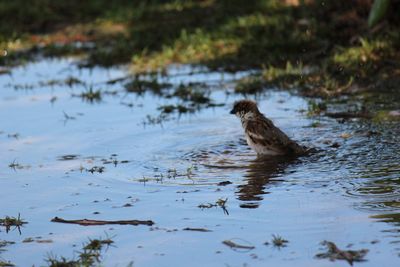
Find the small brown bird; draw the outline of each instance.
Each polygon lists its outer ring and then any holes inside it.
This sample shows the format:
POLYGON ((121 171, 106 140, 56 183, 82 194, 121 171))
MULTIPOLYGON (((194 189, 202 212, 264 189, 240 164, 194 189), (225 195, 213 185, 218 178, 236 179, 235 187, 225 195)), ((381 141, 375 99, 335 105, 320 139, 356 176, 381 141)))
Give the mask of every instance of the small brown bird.
POLYGON ((245 131, 245 134, 248 145, 260 155, 268 155, 272 156, 283 155, 301 155, 306 153, 307 149, 289 138, 287 135, 274 125, 272 121, 265 117, 258 109, 256 102, 249 100, 241 100, 236 102, 235 101, 233 108, 230 113, 235 115, 240 118, 243 127, 245 131))

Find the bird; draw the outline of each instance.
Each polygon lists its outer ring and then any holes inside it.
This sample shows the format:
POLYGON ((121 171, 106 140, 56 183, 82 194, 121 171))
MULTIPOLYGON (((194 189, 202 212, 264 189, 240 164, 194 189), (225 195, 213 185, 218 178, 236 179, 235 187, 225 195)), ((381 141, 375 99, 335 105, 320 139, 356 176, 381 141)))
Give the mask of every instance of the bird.
POLYGON ((274 125, 272 121, 264 116, 259 110, 255 101, 245 99, 245 100, 236 101, 230 113, 235 115, 240 118, 244 130, 247 143, 259 156, 281 156, 286 155, 297 156, 307 154, 307 148, 290 139, 286 134, 274 125))

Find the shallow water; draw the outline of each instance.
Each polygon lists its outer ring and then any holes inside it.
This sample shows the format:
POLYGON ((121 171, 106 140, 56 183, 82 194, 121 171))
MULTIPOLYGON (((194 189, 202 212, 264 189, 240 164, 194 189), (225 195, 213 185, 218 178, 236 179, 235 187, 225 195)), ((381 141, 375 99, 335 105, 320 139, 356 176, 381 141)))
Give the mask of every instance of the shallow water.
POLYGON ((232 103, 243 96, 232 94, 235 80, 249 73, 221 73, 187 67, 173 67, 157 80, 173 85, 160 92, 127 93, 124 86, 126 80, 106 82, 127 76, 124 67, 111 69, 79 69, 74 59, 46 60, 13 69, 10 75, 0 75, 0 163, 0 186, 2 193, 0 217, 20 215, 28 224, 8 232, 0 227, 0 240, 16 241, 0 254, 0 259, 7 260, 19 266, 43 266, 49 254, 77 259, 77 251, 89 238, 112 237, 115 243, 104 252, 101 261, 104 266, 127 266, 131 261, 136 266, 296 266, 347 266, 346 262, 315 259, 315 255, 323 250, 319 242, 325 240, 333 241, 341 248, 370 249, 362 266, 397 266, 400 262, 400 186, 399 122, 376 123, 367 121, 349 121, 341 123, 333 119, 306 116, 307 99, 272 89, 257 97, 261 110, 294 139, 308 146, 316 147, 318 152, 310 156, 296 159, 258 159, 245 143, 239 120, 228 113, 232 103), (182 83, 202 82, 214 104, 226 104, 212 107, 202 106, 194 114, 170 114, 159 124, 154 121, 160 114, 159 106, 179 103, 186 105, 191 104, 168 93, 182 83), (49 222, 55 216, 67 219, 93 219, 106 220, 151 219, 156 223, 153 227, 115 225, 87 227, 49 222), (102 91, 101 101, 88 101, 78 96, 89 89, 102 91), (271 241, 273 233, 289 240, 287 247, 278 248, 263 243, 271 241), (234 250, 223 244, 224 239, 256 247, 252 250, 234 250), (219 199, 227 199, 226 207, 202 208, 198 205, 214 204, 219 199), (52 240, 52 243, 21 242, 28 237, 52 240), (212 232, 183 231, 186 227, 208 229, 212 232), (77 78, 84 83, 65 83, 69 77, 77 78), (317 119, 320 127, 309 127, 317 119))

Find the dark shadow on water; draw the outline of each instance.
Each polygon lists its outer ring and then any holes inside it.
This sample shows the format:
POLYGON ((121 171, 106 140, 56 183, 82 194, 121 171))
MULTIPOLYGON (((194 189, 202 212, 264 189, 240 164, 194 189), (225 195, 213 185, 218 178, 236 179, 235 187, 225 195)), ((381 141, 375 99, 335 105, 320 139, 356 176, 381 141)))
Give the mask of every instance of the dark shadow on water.
POLYGON ((268 189, 269 186, 276 184, 282 181, 282 179, 278 179, 281 175, 289 165, 293 164, 296 160, 296 158, 280 157, 259 157, 249 163, 249 165, 246 168, 246 172, 244 176, 244 182, 246 183, 237 186, 237 193, 238 199, 242 201, 239 207, 246 208, 257 208, 263 199, 263 195, 269 194, 268 189))

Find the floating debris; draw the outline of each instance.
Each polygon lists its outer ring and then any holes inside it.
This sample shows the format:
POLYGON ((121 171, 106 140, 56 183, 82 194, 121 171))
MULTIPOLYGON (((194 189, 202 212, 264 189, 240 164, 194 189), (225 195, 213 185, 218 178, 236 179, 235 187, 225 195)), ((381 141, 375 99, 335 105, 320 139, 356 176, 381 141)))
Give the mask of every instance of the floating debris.
POLYGON ((17 162, 16 161, 14 158, 13 162, 8 165, 8 167, 14 170, 15 171, 18 169, 23 169, 24 167, 17 162))
POLYGON ((65 223, 73 224, 77 224, 85 226, 102 225, 112 224, 127 225, 146 225, 150 226, 154 224, 155 223, 151 220, 93 220, 89 219, 71 220, 66 220, 58 217, 54 217, 51 221, 52 222, 65 223))
POLYGON ((68 114, 64 111, 63 112, 65 122, 66 121, 70 120, 74 120, 77 118, 68 114))
POLYGON ((101 159, 102 163, 105 164, 113 164, 116 168, 118 164, 125 164, 131 162, 128 160, 119 160, 118 161, 117 156, 118 155, 115 154, 111 155, 108 159, 106 158, 101 159))
POLYGON ((50 239, 43 239, 40 237, 38 237, 35 239, 31 237, 27 237, 29 238, 26 238, 21 242, 26 243, 30 243, 34 242, 39 243, 51 243, 54 241, 50 239))
POLYGON ((164 228, 154 227, 150 227, 149 229, 150 231, 154 231, 159 230, 167 232, 176 232, 179 230, 177 229, 170 229, 164 228))
POLYGON ((14 171, 24 169, 29 169, 32 167, 29 165, 22 165, 20 164, 14 160, 13 162, 8 165, 8 167, 14 170, 14 171))
POLYGON ((349 133, 345 133, 347 132, 343 133, 339 136, 344 139, 347 139, 353 136, 349 133))
POLYGON ((107 81, 106 84, 112 85, 126 80, 127 79, 129 78, 127 77, 122 77, 113 79, 107 81))
POLYGON ((136 105, 134 103, 128 102, 120 102, 120 104, 126 106, 130 108, 132 108, 136 105))
POLYGON ((211 232, 213 231, 205 228, 193 228, 187 227, 181 230, 187 231, 191 231, 204 232, 211 232))
POLYGON ((129 203, 127 203, 121 206, 112 206, 112 208, 120 208, 133 207, 133 204, 129 203))
POLYGON ((155 116, 148 115, 145 117, 147 118, 142 121, 143 126, 150 125, 161 125, 162 128, 163 124, 162 123, 169 120, 169 116, 168 118, 167 114, 161 113, 160 115, 153 117, 155 116))
POLYGON ((15 89, 13 90, 31 90, 35 88, 36 86, 32 84, 13 84, 15 85, 8 84, 10 88, 11 87, 15 89))
POLYGON ((221 207, 226 215, 229 215, 229 213, 226 207, 226 204, 228 200, 228 198, 224 199, 220 198, 214 203, 210 203, 202 204, 198 205, 199 208, 204 209, 208 209, 214 207, 221 207))
POLYGON ((364 258, 369 251, 368 249, 354 250, 342 250, 337 247, 333 242, 328 241, 324 241, 320 244, 327 247, 328 251, 324 253, 320 253, 315 256, 315 257, 320 259, 324 259, 328 258, 332 261, 339 260, 345 260, 351 265, 353 265, 353 262, 358 262, 365 261, 365 259, 364 258))
POLYGON ((96 172, 99 173, 103 173, 105 171, 105 167, 103 166, 93 166, 92 168, 88 169, 86 169, 86 171, 92 173, 92 174, 96 172))
POLYGON ((6 135, 8 136, 6 137, 11 138, 19 139, 20 135, 19 133, 15 133, 11 134, 6 135))
MULTIPOLYGON (((239 244, 231 240, 224 240, 222 243, 227 246, 233 249, 240 249, 251 250, 255 248, 255 246, 247 245, 245 245, 239 244)), ((244 241, 243 239, 242 241, 244 241)))
POLYGON ((61 161, 65 161, 74 160, 80 157, 80 155, 74 154, 66 154, 68 155, 63 155, 57 158, 57 160, 61 161))
POLYGON ((175 193, 180 193, 185 194, 189 193, 200 192, 200 190, 198 189, 194 189, 196 190, 191 190, 187 191, 189 190, 178 191, 175 193))
POLYGON ((229 181, 223 181, 221 182, 220 182, 216 185, 221 186, 225 186, 233 183, 229 181))
POLYGON ((30 243, 35 241, 35 239, 31 237, 27 237, 29 238, 26 238, 21 242, 26 243, 30 243))
POLYGON ((49 239, 40 239, 35 241, 37 242, 35 243, 39 243, 40 245, 40 243, 44 244, 53 243, 53 240, 49 239))

